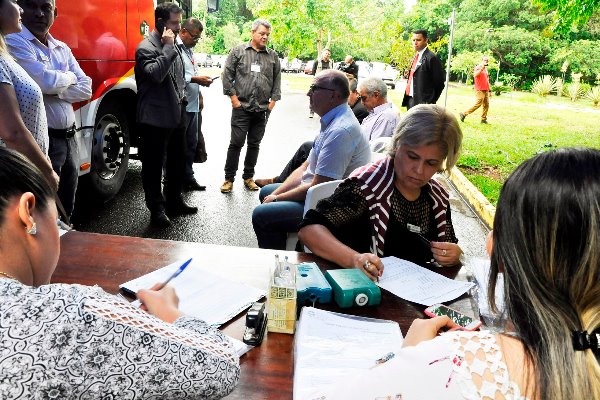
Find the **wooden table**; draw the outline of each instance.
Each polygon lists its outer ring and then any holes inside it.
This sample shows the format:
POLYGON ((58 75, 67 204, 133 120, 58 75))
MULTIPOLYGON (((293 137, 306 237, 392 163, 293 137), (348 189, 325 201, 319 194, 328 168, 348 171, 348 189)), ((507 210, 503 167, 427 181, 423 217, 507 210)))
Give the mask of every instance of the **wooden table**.
MULTIPOLYGON (((184 258, 194 257, 202 260, 203 267, 211 272, 267 290, 269 269, 274 265, 274 255, 288 256, 290 262, 316 262, 324 270, 338 267, 311 254, 193 243, 87 233, 72 231, 61 237, 61 256, 51 282, 76 283, 87 285, 98 285, 108 292, 115 294, 119 292, 118 285, 184 258)), ((268 333, 262 344, 240 358, 241 376, 240 383, 228 399, 291 399, 293 383, 293 335, 268 333)), ((318 308, 364 316, 398 321, 404 335, 414 318, 423 318, 424 306, 405 301, 383 289, 381 304, 375 307, 340 309, 335 304, 317 305, 318 308)), ((243 313, 222 328, 226 334, 241 340, 244 328, 245 314, 243 313)), ((466 295, 453 303, 453 307, 472 315, 470 298, 466 295)), ((459 267, 435 270, 454 279, 459 273, 459 267)))

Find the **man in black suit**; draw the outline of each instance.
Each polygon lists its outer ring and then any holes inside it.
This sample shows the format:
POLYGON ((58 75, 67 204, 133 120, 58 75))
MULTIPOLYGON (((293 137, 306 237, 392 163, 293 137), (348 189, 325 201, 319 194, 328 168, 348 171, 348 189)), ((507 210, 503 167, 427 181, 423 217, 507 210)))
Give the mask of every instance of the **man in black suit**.
POLYGON ((428 41, 427 31, 423 30, 414 30, 412 37, 413 45, 417 53, 414 58, 409 72, 406 90, 402 105, 408 109, 419 104, 435 104, 439 98, 445 86, 445 74, 440 61, 436 54, 427 49, 428 41))
POLYGON ((137 121, 141 130, 142 144, 142 181, 145 194, 145 202, 151 214, 151 224, 161 228, 170 226, 171 222, 167 214, 171 216, 196 213, 198 208, 186 205, 181 196, 185 166, 185 146, 186 110, 184 68, 181 55, 175 43, 175 39, 180 29, 183 11, 176 3, 166 2, 158 5, 155 10, 155 29, 137 46, 136 53, 135 75, 138 92, 137 111, 137 121), (166 183, 163 197, 161 186, 163 166, 166 155, 166 183))

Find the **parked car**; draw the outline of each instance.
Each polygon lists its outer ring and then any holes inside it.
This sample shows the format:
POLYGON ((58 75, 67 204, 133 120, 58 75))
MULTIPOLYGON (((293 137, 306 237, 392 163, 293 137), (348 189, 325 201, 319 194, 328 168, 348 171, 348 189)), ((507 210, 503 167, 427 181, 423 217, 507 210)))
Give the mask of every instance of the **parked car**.
POLYGON ((372 71, 371 75, 381 78, 391 89, 395 89, 396 83, 397 78, 398 80, 399 72, 389 64, 381 62, 372 62, 371 65, 372 71))
POLYGON ((312 71, 315 60, 310 60, 308 61, 307 61, 304 67, 304 70, 303 70, 305 74, 312 74, 312 71))
POLYGON ((359 68, 358 73, 358 81, 360 82, 365 79, 371 76, 372 70, 371 72, 371 67, 368 62, 364 61, 356 61, 356 65, 357 64, 359 68))
POLYGON ((219 68, 223 68, 227 57, 226 55, 213 55, 211 56, 212 60, 212 66, 215 67, 219 68))

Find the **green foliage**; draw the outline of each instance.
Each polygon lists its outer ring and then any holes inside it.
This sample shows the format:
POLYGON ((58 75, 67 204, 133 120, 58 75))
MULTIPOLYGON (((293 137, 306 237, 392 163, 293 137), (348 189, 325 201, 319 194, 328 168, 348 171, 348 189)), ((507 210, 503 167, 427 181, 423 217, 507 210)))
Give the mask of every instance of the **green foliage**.
POLYGON ((584 91, 582 90, 581 83, 579 82, 571 82, 573 83, 566 84, 564 87, 564 91, 565 95, 571 99, 574 102, 584 94, 584 91))
POLYGON ((466 173, 465 175, 480 191, 490 202, 492 205, 496 206, 502 186, 502 182, 496 180, 486 176, 473 173, 466 173))
POLYGON ((493 95, 500 96, 502 93, 506 93, 511 91, 511 87, 506 85, 501 84, 500 82, 496 82, 495 84, 491 85, 491 91, 495 94, 493 95))
POLYGON ((534 81, 531 91, 541 97, 544 97, 556 90, 556 79, 549 75, 545 75, 534 81))
POLYGON ((568 63, 566 73, 568 70, 580 72, 584 80, 590 81, 594 81, 596 75, 600 73, 600 44, 600 40, 578 40, 571 43, 561 42, 562 46, 555 49, 550 56, 550 65, 558 71, 566 60, 568 63))
MULTIPOLYGON (((476 51, 475 52, 467 51, 463 51, 453 56, 451 63, 451 72, 458 74, 463 74, 468 76, 472 76, 474 67, 480 63, 484 54, 484 53, 476 51)), ((493 56, 490 60, 489 64, 494 64, 493 56)))
POLYGON ((568 34, 573 28, 582 27, 600 8, 600 3, 596 0, 571 0, 567 1, 561 0, 535 0, 544 10, 551 11, 556 11, 554 18, 554 24, 553 29, 558 32, 564 35, 568 34))
POLYGON ((600 101, 600 86, 595 86, 590 88, 586 94, 586 98, 587 98, 592 101, 593 105, 596 107, 599 105, 600 101))
POLYGON ((520 77, 517 76, 513 74, 503 73, 505 74, 500 75, 500 81, 504 83, 505 85, 509 86, 511 90, 513 90, 520 80, 520 77))

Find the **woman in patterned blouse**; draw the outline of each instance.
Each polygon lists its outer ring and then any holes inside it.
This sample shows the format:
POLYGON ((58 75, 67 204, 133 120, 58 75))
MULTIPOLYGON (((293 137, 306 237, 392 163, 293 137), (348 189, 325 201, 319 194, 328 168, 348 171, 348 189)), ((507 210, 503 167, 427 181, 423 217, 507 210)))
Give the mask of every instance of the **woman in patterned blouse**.
POLYGON ((49 283, 59 257, 59 239, 56 208, 52 191, 40 171, 16 151, 0 148, 0 399, 34 398, 43 399, 205 399, 221 398, 232 391, 240 378, 239 360, 231 342, 221 333, 200 320, 183 315, 177 308, 178 298, 170 286, 159 291, 141 290, 138 295, 148 312, 132 306, 126 301, 105 292, 98 287, 49 283))
POLYGON ((314 253, 343 267, 362 269, 373 281, 384 271, 380 256, 395 256, 423 265, 434 262, 444 266, 457 265, 462 252, 457 243, 451 219, 448 192, 432 178, 435 173, 451 169, 457 161, 462 141, 462 133, 455 117, 442 107, 435 105, 420 105, 413 108, 405 115, 396 128, 387 157, 354 171, 338 188, 332 196, 319 202, 315 210, 309 210, 301 224, 299 238, 314 253))

